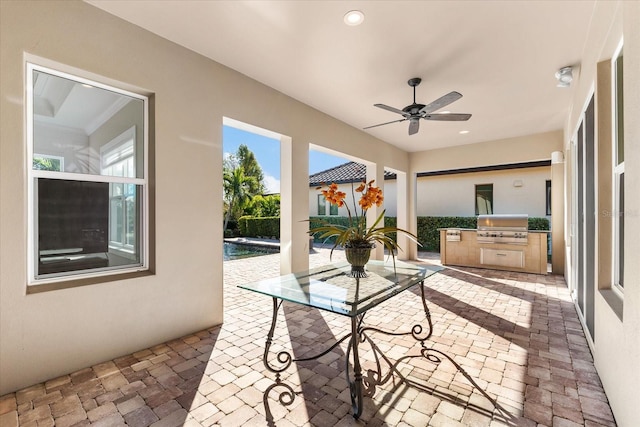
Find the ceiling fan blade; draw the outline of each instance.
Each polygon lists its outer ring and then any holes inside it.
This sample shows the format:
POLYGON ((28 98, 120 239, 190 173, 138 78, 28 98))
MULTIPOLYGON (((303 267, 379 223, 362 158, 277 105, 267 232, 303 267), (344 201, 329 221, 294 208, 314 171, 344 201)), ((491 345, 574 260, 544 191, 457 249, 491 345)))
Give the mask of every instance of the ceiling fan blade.
POLYGON ((386 104, 374 104, 376 107, 384 109, 388 111, 392 112, 405 116, 405 118, 409 114, 399 109, 385 105, 386 104))
POLYGON ((464 121, 469 120, 472 114, 458 113, 442 113, 440 114, 428 114, 423 118, 427 120, 446 121, 464 121))
POLYGON ((409 129, 408 134, 411 135, 415 134, 418 132, 419 128, 419 118, 412 118, 410 121, 409 129))
POLYGON ((419 114, 427 114, 440 109, 448 105, 461 98, 463 96, 459 92, 453 91, 449 93, 424 106, 419 112, 419 114))
POLYGON ((408 120, 409 119, 403 118, 405 119, 401 119, 392 121, 365 127, 362 129, 368 129, 372 128, 389 124, 400 122, 408 120))

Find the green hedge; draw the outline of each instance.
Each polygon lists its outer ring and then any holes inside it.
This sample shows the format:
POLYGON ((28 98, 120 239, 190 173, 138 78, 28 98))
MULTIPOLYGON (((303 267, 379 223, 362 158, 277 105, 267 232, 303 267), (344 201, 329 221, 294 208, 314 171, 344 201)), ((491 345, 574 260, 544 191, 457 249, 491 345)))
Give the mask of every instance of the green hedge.
POLYGON ((280 237, 280 217, 256 217, 244 216, 239 218, 238 223, 241 236, 248 237, 272 238, 279 239, 280 237))
POLYGON ((528 219, 528 229, 531 230, 542 230, 546 231, 550 230, 550 224, 548 219, 546 218, 535 217, 531 217, 529 218, 528 219))
MULTIPOLYGON (((317 217, 309 217, 309 228, 311 228, 323 225, 323 223, 338 224, 346 226, 349 224, 348 217, 336 216, 325 216, 321 217, 315 216, 317 217)), ((320 239, 318 235, 313 235, 314 241, 316 243, 328 243, 333 244, 336 238, 320 239)))
POLYGON ((417 237, 422 246, 418 249, 423 251, 440 252, 440 235, 439 228, 468 228, 475 229, 477 226, 477 217, 417 217, 417 237))
MULTIPOLYGON (((477 225, 477 217, 417 217, 417 236, 421 246, 418 250, 440 252, 440 228, 458 228, 475 229, 477 225)), ((238 219, 240 236, 251 237, 264 237, 269 238, 274 237, 280 239, 280 217, 257 218, 245 216, 238 219)), ((327 223, 348 225, 348 217, 327 216, 325 217, 310 217, 310 228, 320 225, 320 221, 327 223)), ((550 230, 550 224, 548 218, 530 217, 528 221, 529 230, 550 230)), ((397 222, 395 217, 384 217, 385 226, 396 226, 397 222)), ((333 238, 323 241, 314 235, 314 241, 318 243, 333 243, 333 238)))

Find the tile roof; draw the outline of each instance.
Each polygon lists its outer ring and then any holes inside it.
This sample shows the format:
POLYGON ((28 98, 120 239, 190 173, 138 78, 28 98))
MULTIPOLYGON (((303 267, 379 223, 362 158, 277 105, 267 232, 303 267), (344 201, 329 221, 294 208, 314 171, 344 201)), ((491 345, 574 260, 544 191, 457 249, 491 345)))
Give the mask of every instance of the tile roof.
MULTIPOLYGON (((334 182, 338 184, 355 182, 359 182, 366 179, 366 165, 355 162, 349 162, 314 174, 309 176, 309 186, 316 186, 334 182)), ((385 170, 384 175, 384 179, 396 179, 396 174, 385 170)))

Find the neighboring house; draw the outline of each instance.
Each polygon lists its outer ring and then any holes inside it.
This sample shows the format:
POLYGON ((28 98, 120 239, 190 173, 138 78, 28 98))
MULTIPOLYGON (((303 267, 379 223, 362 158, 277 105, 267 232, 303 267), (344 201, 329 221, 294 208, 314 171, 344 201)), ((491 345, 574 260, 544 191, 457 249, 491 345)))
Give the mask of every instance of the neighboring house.
MULTIPOLYGON (((461 169, 423 172, 417 174, 417 216, 472 216, 480 214, 527 214, 531 217, 551 217, 551 162, 543 161, 499 165, 461 169)), ((354 162, 349 162, 309 176, 309 216, 347 216, 346 208, 330 205, 316 188, 324 183, 337 183, 341 191, 346 193, 350 209, 353 209, 352 189, 366 177, 366 165, 354 162)), ((385 171, 384 191, 386 216, 396 217, 396 199, 397 193, 396 174, 385 171)))
MULTIPOLYGON (((319 186, 327 185, 334 183, 338 184, 340 191, 346 192, 345 204, 346 202, 353 214, 354 205, 354 199, 353 194, 359 183, 366 179, 366 165, 355 162, 349 162, 309 176, 309 216, 348 216, 347 207, 338 207, 334 205, 330 205, 318 189, 319 186)), ((390 192, 395 196, 395 184, 396 174, 386 171, 384 173, 385 181, 382 186, 380 183, 374 183, 374 185, 383 189, 383 194, 385 197, 385 207, 387 216, 395 216, 396 212, 396 206, 394 198, 387 199, 390 192)))

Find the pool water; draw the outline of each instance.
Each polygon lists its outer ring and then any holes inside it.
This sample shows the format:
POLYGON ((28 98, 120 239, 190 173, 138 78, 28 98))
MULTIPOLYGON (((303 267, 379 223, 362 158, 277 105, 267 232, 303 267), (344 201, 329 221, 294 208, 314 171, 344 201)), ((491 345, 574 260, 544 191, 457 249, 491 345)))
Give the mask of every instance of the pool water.
POLYGON ((270 254, 279 253, 278 249, 256 246, 240 245, 228 242, 224 242, 223 257, 224 261, 239 259, 258 256, 266 255, 270 254))

